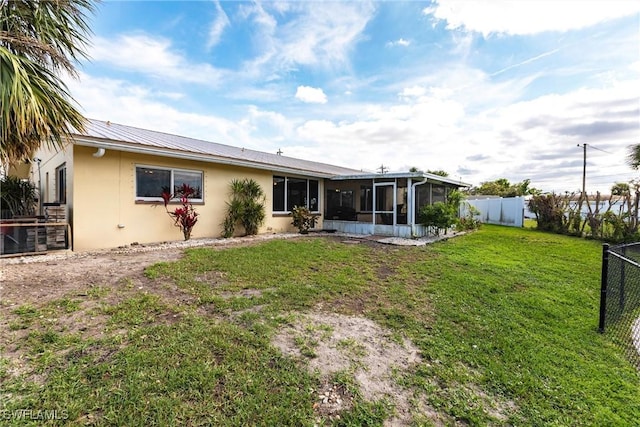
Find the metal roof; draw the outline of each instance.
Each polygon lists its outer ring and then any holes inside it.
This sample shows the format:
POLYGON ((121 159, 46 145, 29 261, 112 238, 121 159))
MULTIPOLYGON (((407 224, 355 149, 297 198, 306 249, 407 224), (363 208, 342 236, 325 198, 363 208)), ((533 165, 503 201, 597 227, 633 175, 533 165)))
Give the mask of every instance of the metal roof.
POLYGON ((74 144, 85 146, 140 153, 215 163, 249 167, 283 173, 296 174, 327 178, 337 180, 410 178, 450 184, 460 187, 469 187, 470 184, 433 174, 422 172, 409 172, 378 174, 317 162, 304 160, 186 137, 93 119, 88 119, 84 132, 74 133, 74 144))
POLYGON ((134 152, 146 153, 169 157, 176 157, 215 163, 229 164, 290 173, 296 173, 322 177, 328 177, 340 175, 356 175, 363 172, 357 170, 318 162, 304 160, 206 141, 118 124, 107 121, 89 119, 85 127, 85 131, 74 134, 74 143, 79 145, 134 152))

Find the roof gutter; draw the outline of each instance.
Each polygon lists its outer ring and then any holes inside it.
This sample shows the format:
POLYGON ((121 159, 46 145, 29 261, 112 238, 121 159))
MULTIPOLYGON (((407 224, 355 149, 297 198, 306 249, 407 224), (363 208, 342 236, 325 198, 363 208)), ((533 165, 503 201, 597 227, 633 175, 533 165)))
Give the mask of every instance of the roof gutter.
POLYGON ((165 157, 177 158, 181 159, 236 166, 265 170, 282 173, 294 174, 320 178, 331 178, 334 174, 326 174, 293 168, 269 165, 248 161, 238 160, 210 155, 171 151, 167 149, 149 147, 141 148, 107 140, 96 140, 76 135, 73 139, 73 144, 81 146, 90 147, 100 149, 109 149, 139 154, 155 155, 165 157))

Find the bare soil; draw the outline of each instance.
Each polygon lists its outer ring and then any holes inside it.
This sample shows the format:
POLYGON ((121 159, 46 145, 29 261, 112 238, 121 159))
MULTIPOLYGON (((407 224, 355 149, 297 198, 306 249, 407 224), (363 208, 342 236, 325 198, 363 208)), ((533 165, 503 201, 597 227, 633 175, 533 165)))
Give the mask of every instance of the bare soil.
MULTIPOLYGON (((325 386, 318 391, 317 403, 313 406, 319 414, 331 417, 339 416, 341 411, 350 407, 352 397, 342 383, 332 382, 332 375, 339 373, 346 373, 354 379, 355 386, 364 399, 371 402, 385 399, 394 406, 394 415, 385 421, 385 426, 407 426, 411 424, 415 408, 412 402, 412 391, 398 386, 397 381, 402 374, 421 361, 418 349, 407 339, 398 340, 393 338, 390 332, 385 330, 369 319, 357 316, 348 316, 332 313, 313 312, 295 315, 296 321, 276 335, 273 342, 285 354, 301 360, 310 370, 319 372, 325 380, 325 386)), ((423 407, 421 413, 432 414, 432 420, 436 425, 440 421, 434 411, 425 411, 423 407)))
MULTIPOLYGON (((29 373, 29 367, 20 348, 20 341, 28 334, 28 329, 11 326, 21 319, 15 312, 18 307, 30 306, 39 309, 69 298, 79 304, 79 309, 50 319, 52 328, 62 331, 79 333, 84 337, 99 337, 106 332, 106 316, 99 314, 98 304, 90 293, 105 290, 101 303, 114 304, 133 294, 147 292, 174 304, 189 303, 192 296, 177 288, 175 284, 149 280, 144 274, 145 268, 157 262, 179 260, 183 255, 185 244, 161 244, 148 246, 136 245, 116 250, 74 254, 69 253, 52 255, 0 260, 0 348, 9 363, 9 372, 16 374, 29 373)), ((350 408, 355 392, 370 401, 385 399, 395 407, 395 415, 384 424, 390 426, 409 425, 416 411, 429 417, 435 425, 443 425, 442 418, 422 400, 413 399, 411 392, 396 385, 398 377, 421 360, 418 351, 408 339, 400 341, 365 317, 341 315, 320 310, 330 309, 318 307, 318 311, 304 314, 293 314, 301 320, 296 325, 285 328, 274 338, 274 343, 283 353, 298 359, 312 370, 320 372, 323 382, 316 392, 317 400, 314 406, 319 422, 339 418, 342 411, 350 408), (333 375, 340 372, 348 372, 353 379, 355 390, 337 381, 333 375), (301 353, 299 342, 309 341, 314 357, 307 357, 301 353)), ((210 241, 194 241, 190 246, 210 246, 222 249, 230 246, 249 245, 271 238, 288 238, 296 235, 281 235, 210 241)), ((179 320, 180 313, 168 313, 165 317, 156 321, 169 323, 179 320)), ((336 237, 347 243, 375 244, 386 250, 390 249, 378 243, 336 237)), ((223 280, 219 272, 206 272, 213 281, 223 280)), ((379 273, 384 276, 393 273, 385 267, 379 273)), ((249 289, 239 296, 249 297, 253 295, 249 289)), ((127 331, 108 331, 125 335, 127 331)), ((30 377, 37 381, 35 373, 30 377)))

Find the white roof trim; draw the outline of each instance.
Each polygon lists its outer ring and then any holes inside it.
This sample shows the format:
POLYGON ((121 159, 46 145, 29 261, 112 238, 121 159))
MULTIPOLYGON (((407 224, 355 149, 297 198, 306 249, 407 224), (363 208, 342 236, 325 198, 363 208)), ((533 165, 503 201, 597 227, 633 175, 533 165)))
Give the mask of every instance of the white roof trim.
POLYGON ((342 175, 329 177, 332 180, 357 180, 394 179, 408 178, 426 180, 430 182, 436 182, 454 185, 460 187, 471 187, 471 184, 438 175, 422 172, 399 172, 397 173, 387 173, 383 174, 377 173, 368 173, 349 175, 342 175))

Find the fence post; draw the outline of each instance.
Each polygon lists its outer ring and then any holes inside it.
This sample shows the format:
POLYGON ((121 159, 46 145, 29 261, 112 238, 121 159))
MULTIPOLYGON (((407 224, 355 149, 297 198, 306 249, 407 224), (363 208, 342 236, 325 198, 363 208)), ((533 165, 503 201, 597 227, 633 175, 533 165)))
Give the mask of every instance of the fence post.
MULTIPOLYGON (((625 303, 625 268, 626 262, 622 262, 621 264, 620 277, 620 290, 619 303, 621 311, 625 310, 624 309, 625 303)), ((626 257, 626 251, 627 245, 622 246, 622 255, 626 257)))
POLYGON ((600 303, 599 322, 599 326, 598 331, 603 334, 605 327, 606 303, 607 283, 608 269, 609 247, 608 243, 603 244, 602 259, 601 280, 600 303))

